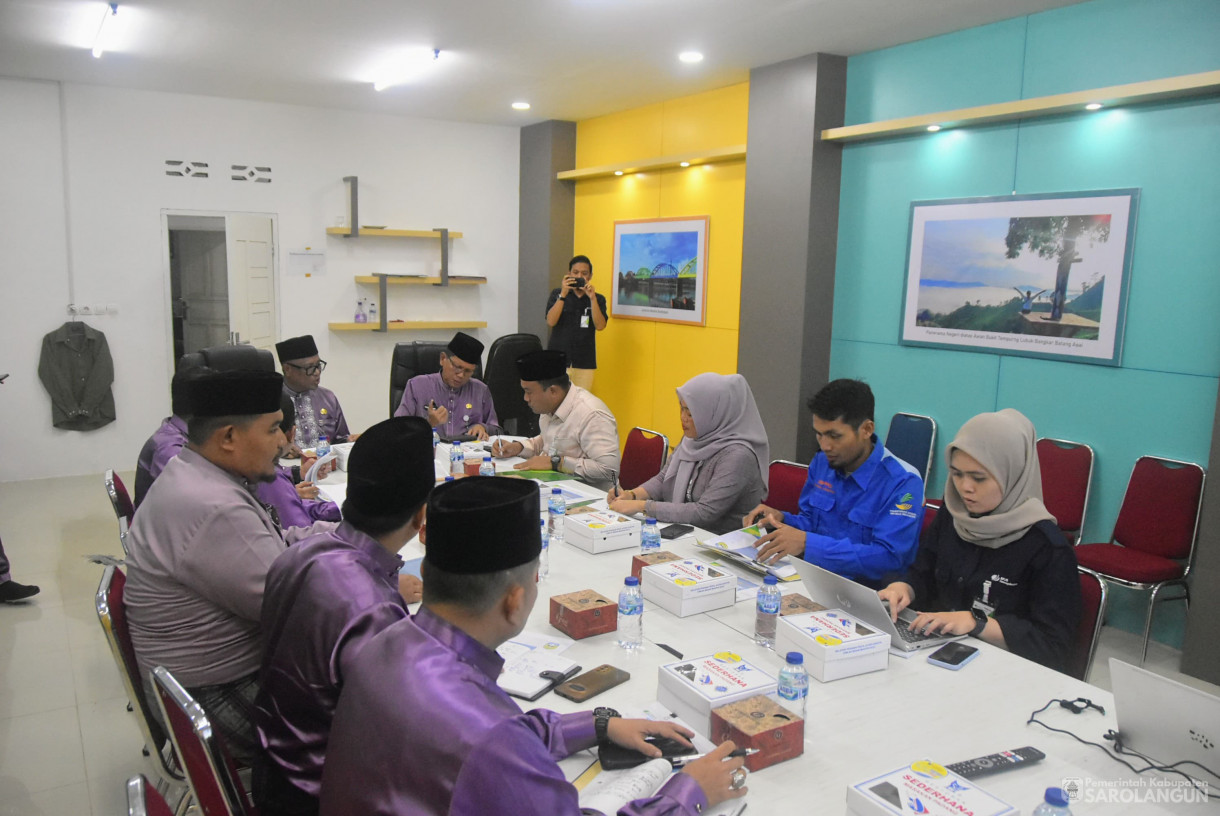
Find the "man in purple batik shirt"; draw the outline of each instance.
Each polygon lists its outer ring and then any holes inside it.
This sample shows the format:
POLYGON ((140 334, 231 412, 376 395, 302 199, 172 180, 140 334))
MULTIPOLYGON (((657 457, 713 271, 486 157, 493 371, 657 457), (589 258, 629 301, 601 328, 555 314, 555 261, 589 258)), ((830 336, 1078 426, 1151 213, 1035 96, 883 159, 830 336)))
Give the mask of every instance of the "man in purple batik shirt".
POLYGON ((187 443, 187 424, 191 413, 187 393, 187 382, 212 372, 210 368, 199 366, 177 370, 171 382, 171 416, 166 418, 141 449, 138 459, 135 478, 133 504, 138 509, 152 484, 168 464, 187 443))
MULTIPOLYGON (((317 499, 319 489, 310 482, 296 483, 293 474, 294 468, 277 465, 275 481, 259 483, 257 490, 258 499, 276 509, 281 528, 310 526, 316 521, 340 521, 342 517, 339 507, 333 501, 317 499)), ((284 416, 281 425, 286 441, 280 452, 282 458, 286 456, 293 446, 295 438, 295 410, 291 399, 286 395, 281 396, 281 410, 284 416)), ((298 469, 308 469, 308 459, 298 469)), ((328 469, 330 464, 322 466, 328 469)))
POLYGON ((440 435, 448 440, 466 433, 482 440, 501 432, 489 388, 481 381, 472 378, 480 363, 484 345, 475 338, 459 331, 440 354, 441 371, 433 373, 415 376, 408 381, 395 416, 417 416, 425 418, 440 435))
POLYGON ((327 363, 320 358, 316 344, 311 334, 285 340, 275 345, 283 373, 285 394, 293 400, 297 418, 298 435, 297 450, 316 447, 320 436, 326 436, 331 444, 356 440, 357 434, 351 434, 338 399, 333 392, 320 386, 320 379, 327 363))
POLYGON ((263 816, 301 816, 316 814, 331 721, 343 682, 353 661, 370 638, 388 626, 408 616, 406 603, 419 600, 420 582, 412 576, 400 576, 398 550, 417 533, 424 519, 424 503, 435 482, 431 428, 419 417, 390 418, 370 428, 353 447, 349 460, 347 496, 344 505, 345 520, 337 529, 301 541, 277 557, 268 574, 262 620, 265 648, 260 691, 256 701, 256 724, 268 760, 254 769, 254 796, 263 816))
MULTIPOLYGON (((452 816, 492 816, 527 813, 568 816, 581 813, 576 790, 565 778, 556 761, 607 740, 658 757, 661 751, 643 739, 651 735, 670 737, 686 745, 691 732, 672 723, 625 719, 609 708, 564 715, 539 708, 526 713, 495 683, 504 663, 494 649, 522 631, 537 599, 537 567, 541 547, 536 484, 527 480, 498 477, 471 477, 434 488, 427 507, 427 549, 423 564, 423 606, 414 618, 394 623, 369 641, 345 674, 343 691, 334 718, 322 781, 321 813, 325 816, 445 814, 452 816)), ((694 814, 722 801, 745 794, 743 759, 727 757, 735 745, 728 741, 670 778, 654 795, 628 803, 619 814, 694 814)))

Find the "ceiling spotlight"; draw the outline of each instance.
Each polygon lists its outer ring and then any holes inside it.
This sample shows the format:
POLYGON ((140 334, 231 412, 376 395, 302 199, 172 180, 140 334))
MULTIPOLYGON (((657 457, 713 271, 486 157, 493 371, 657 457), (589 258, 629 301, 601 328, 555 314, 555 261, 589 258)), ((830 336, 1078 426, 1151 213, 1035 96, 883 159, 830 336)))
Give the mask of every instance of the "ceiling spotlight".
POLYGON ((522 101, 518 101, 512 103, 511 107, 515 110, 522 111, 528 110, 532 107, 529 102, 522 101))
POLYGON ((110 3, 107 6, 97 32, 91 52, 94 58, 100 58, 104 52, 107 32, 112 26, 111 21, 117 16, 117 3, 110 3))
POLYGON ((615 170, 617 171, 614 171, 614 175, 618 176, 622 176, 623 175, 623 171, 619 170, 615 170))
POLYGON ((1095 111, 1100 109, 1104 106, 1100 103, 1093 102, 1086 105, 1085 109, 1089 111, 1095 111))
POLYGON ((680 167, 686 168, 685 167, 690 167, 690 162, 686 161, 682 161, 681 163, 680 161, 680 167))
POLYGON ((685 63, 691 64, 701 62, 704 58, 702 53, 695 51, 686 51, 679 54, 679 60, 685 63))
POLYGON ((940 125, 933 124, 928 126, 927 129, 928 132, 937 132, 942 129, 940 125))
POLYGON ((379 78, 375 80, 373 84, 376 91, 382 91, 390 87, 410 82, 416 79, 440 60, 441 52, 437 49, 415 49, 397 57, 390 65, 386 66, 379 78))

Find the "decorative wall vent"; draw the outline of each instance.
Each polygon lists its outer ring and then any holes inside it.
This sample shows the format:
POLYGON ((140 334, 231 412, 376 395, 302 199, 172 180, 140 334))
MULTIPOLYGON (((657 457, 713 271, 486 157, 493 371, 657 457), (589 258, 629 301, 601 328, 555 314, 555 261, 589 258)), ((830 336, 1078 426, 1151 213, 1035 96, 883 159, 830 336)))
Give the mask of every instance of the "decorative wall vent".
POLYGON ((231 180, 238 181, 252 181, 256 183, 271 183, 272 180, 271 175, 272 171, 270 167, 264 166, 231 165, 231 180))
POLYGON ((166 160, 165 165, 166 169, 165 174, 172 177, 182 177, 205 178, 209 178, 209 164, 206 162, 189 162, 178 160, 166 160))

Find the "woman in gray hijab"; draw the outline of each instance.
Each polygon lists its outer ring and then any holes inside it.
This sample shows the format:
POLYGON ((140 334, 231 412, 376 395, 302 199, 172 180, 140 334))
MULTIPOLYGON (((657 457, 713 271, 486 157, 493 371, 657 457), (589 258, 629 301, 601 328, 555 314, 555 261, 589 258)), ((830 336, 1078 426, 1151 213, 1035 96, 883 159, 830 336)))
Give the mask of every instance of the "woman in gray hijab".
POLYGON ((1081 612, 1080 585, 1074 553, 1044 506, 1033 424, 1017 410, 1007 409, 970 418, 947 449, 950 474, 945 486, 944 503, 923 536, 913 567, 905 576, 880 591, 895 620, 901 610, 909 606, 922 610, 910 628, 976 637, 1059 671, 1066 665, 1081 612))
POLYGON ((642 512, 661 521, 691 524, 719 534, 740 528, 740 519, 766 497, 769 448, 766 433, 748 384, 742 375, 706 373, 696 376, 677 389, 683 438, 661 473, 631 491, 612 491, 606 496, 612 510, 626 514, 642 512))

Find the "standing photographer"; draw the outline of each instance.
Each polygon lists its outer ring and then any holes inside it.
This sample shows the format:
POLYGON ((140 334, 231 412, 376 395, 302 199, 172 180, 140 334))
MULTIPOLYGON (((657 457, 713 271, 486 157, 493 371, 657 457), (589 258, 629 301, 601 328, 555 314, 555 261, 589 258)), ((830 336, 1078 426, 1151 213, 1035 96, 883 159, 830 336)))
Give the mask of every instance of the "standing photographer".
POLYGON ((570 260, 568 273, 559 288, 552 290, 547 303, 546 322, 553 329, 547 349, 564 351, 568 357, 570 366, 568 373, 572 382, 588 390, 592 390, 596 359, 596 345, 595 332, 605 329, 607 322, 606 298, 597 293, 591 281, 592 267, 590 260, 584 255, 577 255, 570 260))

